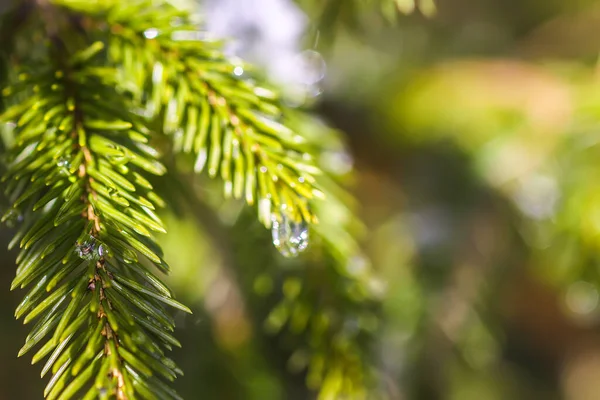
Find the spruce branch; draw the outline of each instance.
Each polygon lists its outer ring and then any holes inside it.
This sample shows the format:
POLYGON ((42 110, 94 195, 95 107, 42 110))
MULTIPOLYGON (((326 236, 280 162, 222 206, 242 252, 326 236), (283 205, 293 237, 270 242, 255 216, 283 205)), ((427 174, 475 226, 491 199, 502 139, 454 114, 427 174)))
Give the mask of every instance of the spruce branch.
POLYGON ((0 118, 15 125, 15 141, 5 177, 8 197, 13 206, 2 219, 24 219, 10 246, 21 246, 14 286, 30 290, 15 313, 27 322, 38 319, 20 355, 47 340, 34 356, 34 363, 48 357, 42 373, 53 372, 45 394, 49 398, 179 398, 165 383, 181 372, 163 351, 179 344, 172 335, 173 321, 164 306, 190 311, 175 300, 153 270, 169 271, 151 232, 165 232, 155 208, 166 204, 149 183, 148 176, 165 174, 148 127, 158 125, 170 137, 174 152, 193 156, 196 172, 206 169, 211 177, 221 176, 226 197, 244 198, 249 205, 257 204, 261 223, 280 236, 279 225, 321 221, 311 228, 318 238, 315 247, 326 254, 326 276, 322 279, 307 279, 299 290, 294 280, 284 283, 285 298, 267 318, 273 333, 287 328, 292 334, 302 334, 315 361, 308 370, 324 398, 365 394, 362 335, 346 335, 348 321, 356 310, 371 310, 373 298, 364 284, 369 276, 368 269, 356 274, 347 266, 360 254, 355 236, 360 231, 349 196, 339 186, 338 180, 318 159, 324 151, 340 149, 336 133, 286 105, 248 65, 223 53, 223 43, 207 39, 188 14, 169 5, 145 0, 128 1, 37 0, 36 11, 55 14, 33 18, 45 25, 50 49, 12 60, 23 71, 8 77, 12 85, 3 89, 4 101, 11 105, 0 118), (324 331, 321 309, 335 310, 324 331), (308 313, 314 316, 305 320, 301 329, 295 320, 308 313), (318 358, 331 353, 331 358, 322 366, 318 358), (317 331, 323 334, 322 340, 313 339, 317 331))
POLYGON ((283 105, 275 91, 246 76, 251 68, 239 60, 225 55, 220 42, 207 39, 186 14, 166 4, 155 6, 151 1, 134 1, 87 12, 91 17, 109 24, 112 60, 120 69, 123 77, 135 87, 144 88, 137 96, 144 104, 148 115, 162 118, 163 131, 173 138, 175 152, 193 153, 195 159, 194 168, 198 173, 206 169, 211 177, 220 176, 224 182, 224 197, 244 198, 249 205, 258 204, 259 220, 267 227, 271 226, 273 211, 276 215, 283 211, 286 217, 296 221, 316 222, 310 202, 325 196, 316 183, 315 176, 321 173, 314 161, 315 148, 308 147, 304 136, 289 128, 294 112, 283 105))
MULTIPOLYGON (((191 190, 193 176, 178 174, 169 183, 178 185, 169 192, 181 192, 186 199, 185 204, 193 205, 190 215, 198 221, 215 241, 214 245, 226 260, 227 268, 236 274, 238 284, 255 318, 258 329, 275 338, 289 358, 287 365, 292 372, 306 374, 306 385, 317 393, 320 399, 350 398, 363 399, 376 392, 377 378, 374 365, 370 358, 375 335, 380 326, 378 303, 377 282, 366 258, 362 255, 358 244, 363 228, 355 214, 356 206, 351 196, 341 188, 341 184, 353 178, 351 174, 338 172, 324 163, 321 167, 325 173, 317 177, 327 194, 327 201, 320 202, 315 209, 320 222, 311 227, 311 249, 306 258, 289 261, 265 251, 265 238, 252 216, 243 212, 234 227, 228 230, 214 217, 199 195, 191 190)), ((312 117, 297 121, 299 131, 310 131, 307 141, 318 145, 321 154, 343 154, 344 147, 339 134, 312 117)), ((211 205, 216 208, 222 203, 217 202, 211 205)))
MULTIPOLYGON (((133 105, 115 89, 117 71, 96 62, 94 57, 105 50, 102 41, 77 51, 77 39, 66 40, 61 13, 48 33, 51 42, 46 65, 18 74, 18 81, 3 90, 5 97, 14 104, 2 114, 2 122, 15 122, 15 146, 10 150, 8 171, 3 178, 12 207, 1 219, 6 220, 18 215, 23 221, 10 246, 20 246, 17 273, 11 288, 28 288, 29 292, 16 310, 16 316, 26 323, 37 320, 18 355, 23 355, 46 340, 33 357, 33 364, 47 358, 41 374, 53 373, 44 394, 49 399, 69 399, 74 397, 132 399, 180 398, 163 382, 173 380, 180 371, 164 354, 164 350, 180 344, 171 334, 175 325, 165 305, 189 312, 188 308, 177 302, 152 269, 168 270, 159 247, 153 240, 151 231, 164 232, 164 227, 154 210, 161 201, 144 175, 164 173, 164 167, 156 160, 157 152, 148 143, 149 131, 143 120, 129 112, 133 105)), ((46 3, 40 3, 40 13, 55 11, 46 3)))

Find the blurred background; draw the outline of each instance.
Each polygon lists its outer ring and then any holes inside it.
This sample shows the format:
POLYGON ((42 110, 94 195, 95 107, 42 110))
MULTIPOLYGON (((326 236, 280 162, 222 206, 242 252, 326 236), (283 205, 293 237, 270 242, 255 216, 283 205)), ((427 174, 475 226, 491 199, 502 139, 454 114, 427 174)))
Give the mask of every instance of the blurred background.
MULTIPOLYGON (((413 11, 409 0, 212 0, 200 4, 177 1, 201 11, 209 33, 235 38, 227 44, 228 51, 259 63, 282 89, 290 107, 311 107, 319 119, 307 127, 319 142, 329 140, 321 120, 340 131, 320 161, 356 198, 347 211, 323 210, 334 222, 343 220, 360 244, 361 254, 344 259, 318 240, 299 259, 283 259, 272 246, 270 236, 238 202, 222 202, 218 186, 202 178, 189 185, 200 200, 165 212, 169 235, 161 239, 173 271, 168 279, 179 299, 193 308, 194 316, 177 316, 178 335, 184 347, 173 355, 186 374, 174 384, 185 399, 361 399, 600 399, 600 5, 600 0, 443 0, 423 1, 413 11), (355 394, 338 394, 341 385, 355 388, 355 394)), ((27 331, 12 315, 23 293, 8 293, 16 255, 2 250, 1 291, 0 399, 40 399, 44 382, 36 377, 40 368, 15 357, 27 331)), ((4 228, 0 233, 6 243, 12 232, 4 228)), ((332 239, 346 243, 343 230, 332 239)))

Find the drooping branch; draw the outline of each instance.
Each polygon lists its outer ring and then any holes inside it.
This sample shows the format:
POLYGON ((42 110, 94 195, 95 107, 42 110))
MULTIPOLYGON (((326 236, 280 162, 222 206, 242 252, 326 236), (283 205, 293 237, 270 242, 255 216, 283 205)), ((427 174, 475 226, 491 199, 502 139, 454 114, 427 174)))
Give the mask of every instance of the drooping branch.
POLYGON ((157 152, 147 144, 149 132, 142 120, 129 112, 132 107, 114 87, 117 72, 97 65, 94 57, 104 50, 101 42, 72 53, 63 31, 57 30, 50 35, 54 45, 49 48, 48 66, 37 73, 23 74, 5 94, 18 98, 21 92, 31 93, 31 97, 8 108, 1 119, 15 122, 16 142, 4 180, 13 206, 3 219, 16 214, 24 215, 24 222, 11 244, 22 248, 17 261, 19 265, 12 287, 31 288, 16 312, 17 317, 24 317, 24 323, 38 319, 20 354, 28 352, 45 338, 46 342, 34 356, 34 363, 48 357, 42 374, 52 371, 53 375, 44 393, 50 399, 69 399, 80 393, 86 398, 179 398, 158 376, 171 381, 180 372, 173 362, 164 356, 164 350, 179 344, 172 336, 173 322, 163 305, 189 310, 171 298, 171 293, 149 268, 149 263, 162 270, 168 269, 150 231, 165 232, 162 223, 153 210, 160 199, 144 175, 164 173, 164 167, 156 160, 157 152))

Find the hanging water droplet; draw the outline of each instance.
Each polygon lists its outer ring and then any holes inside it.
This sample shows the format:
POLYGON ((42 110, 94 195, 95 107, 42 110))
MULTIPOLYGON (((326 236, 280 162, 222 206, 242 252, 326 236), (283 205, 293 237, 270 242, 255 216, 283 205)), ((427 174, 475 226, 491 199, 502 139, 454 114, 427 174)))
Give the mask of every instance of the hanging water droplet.
POLYGON ((314 50, 305 50, 297 55, 294 61, 294 70, 290 85, 287 86, 283 94, 283 101, 292 108, 296 108, 311 102, 323 92, 321 86, 326 74, 327 66, 325 61, 320 53, 314 50))
POLYGON ((289 258, 296 256, 307 248, 309 237, 308 227, 304 221, 297 222, 288 217, 285 211, 283 211, 279 214, 272 214, 272 240, 274 245, 282 255, 289 258))
POLYGON ((298 55, 298 68, 299 80, 306 85, 313 85, 322 80, 325 76, 327 67, 325 61, 320 53, 314 50, 306 50, 298 55))

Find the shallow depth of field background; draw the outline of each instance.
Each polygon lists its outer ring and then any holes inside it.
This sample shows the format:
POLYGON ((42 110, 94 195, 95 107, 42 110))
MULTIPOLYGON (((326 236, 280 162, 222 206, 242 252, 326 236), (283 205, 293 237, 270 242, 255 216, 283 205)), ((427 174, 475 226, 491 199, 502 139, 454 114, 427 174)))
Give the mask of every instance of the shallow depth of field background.
MULTIPOLYGON (((379 278, 382 297, 381 321, 371 357, 380 369, 381 388, 394 399, 555 399, 588 400, 600 398, 600 28, 600 0, 437 0, 437 14, 426 18, 418 13, 393 20, 375 6, 352 11, 349 0, 297 1, 313 19, 302 16, 289 0, 212 0, 205 9, 208 29, 219 34, 240 37, 232 49, 262 64, 290 93, 290 101, 314 103, 316 113, 346 135, 349 153, 327 154, 340 171, 354 166, 356 174, 351 187, 359 202, 358 211, 367 226, 362 243, 379 278), (317 23, 318 10, 325 3, 339 8, 317 23)), ((231 275, 231 266, 242 271, 265 256, 277 257, 269 242, 269 232, 257 227, 220 238, 229 241, 225 255, 214 246, 214 230, 201 230, 190 221, 176 224, 177 215, 165 214, 167 225, 176 227, 162 240, 174 271, 169 280, 180 300, 192 306, 194 316, 178 316, 178 335, 184 347, 173 354, 186 374, 174 384, 185 399, 310 399, 312 395, 304 387, 304 377, 288 370, 280 342, 264 333, 251 296, 238 287, 263 288, 265 283, 245 282, 246 274, 231 275)), ((30 357, 15 358, 27 331, 12 315, 23 293, 7 291, 14 272, 14 254, 1 249, 0 292, 0 399, 40 399, 44 381, 37 378, 39 366, 30 367, 30 357)), ((228 232, 239 214, 239 204, 220 204, 215 220, 228 232)), ((3 243, 12 233, 5 228, 0 233, 3 243)))

